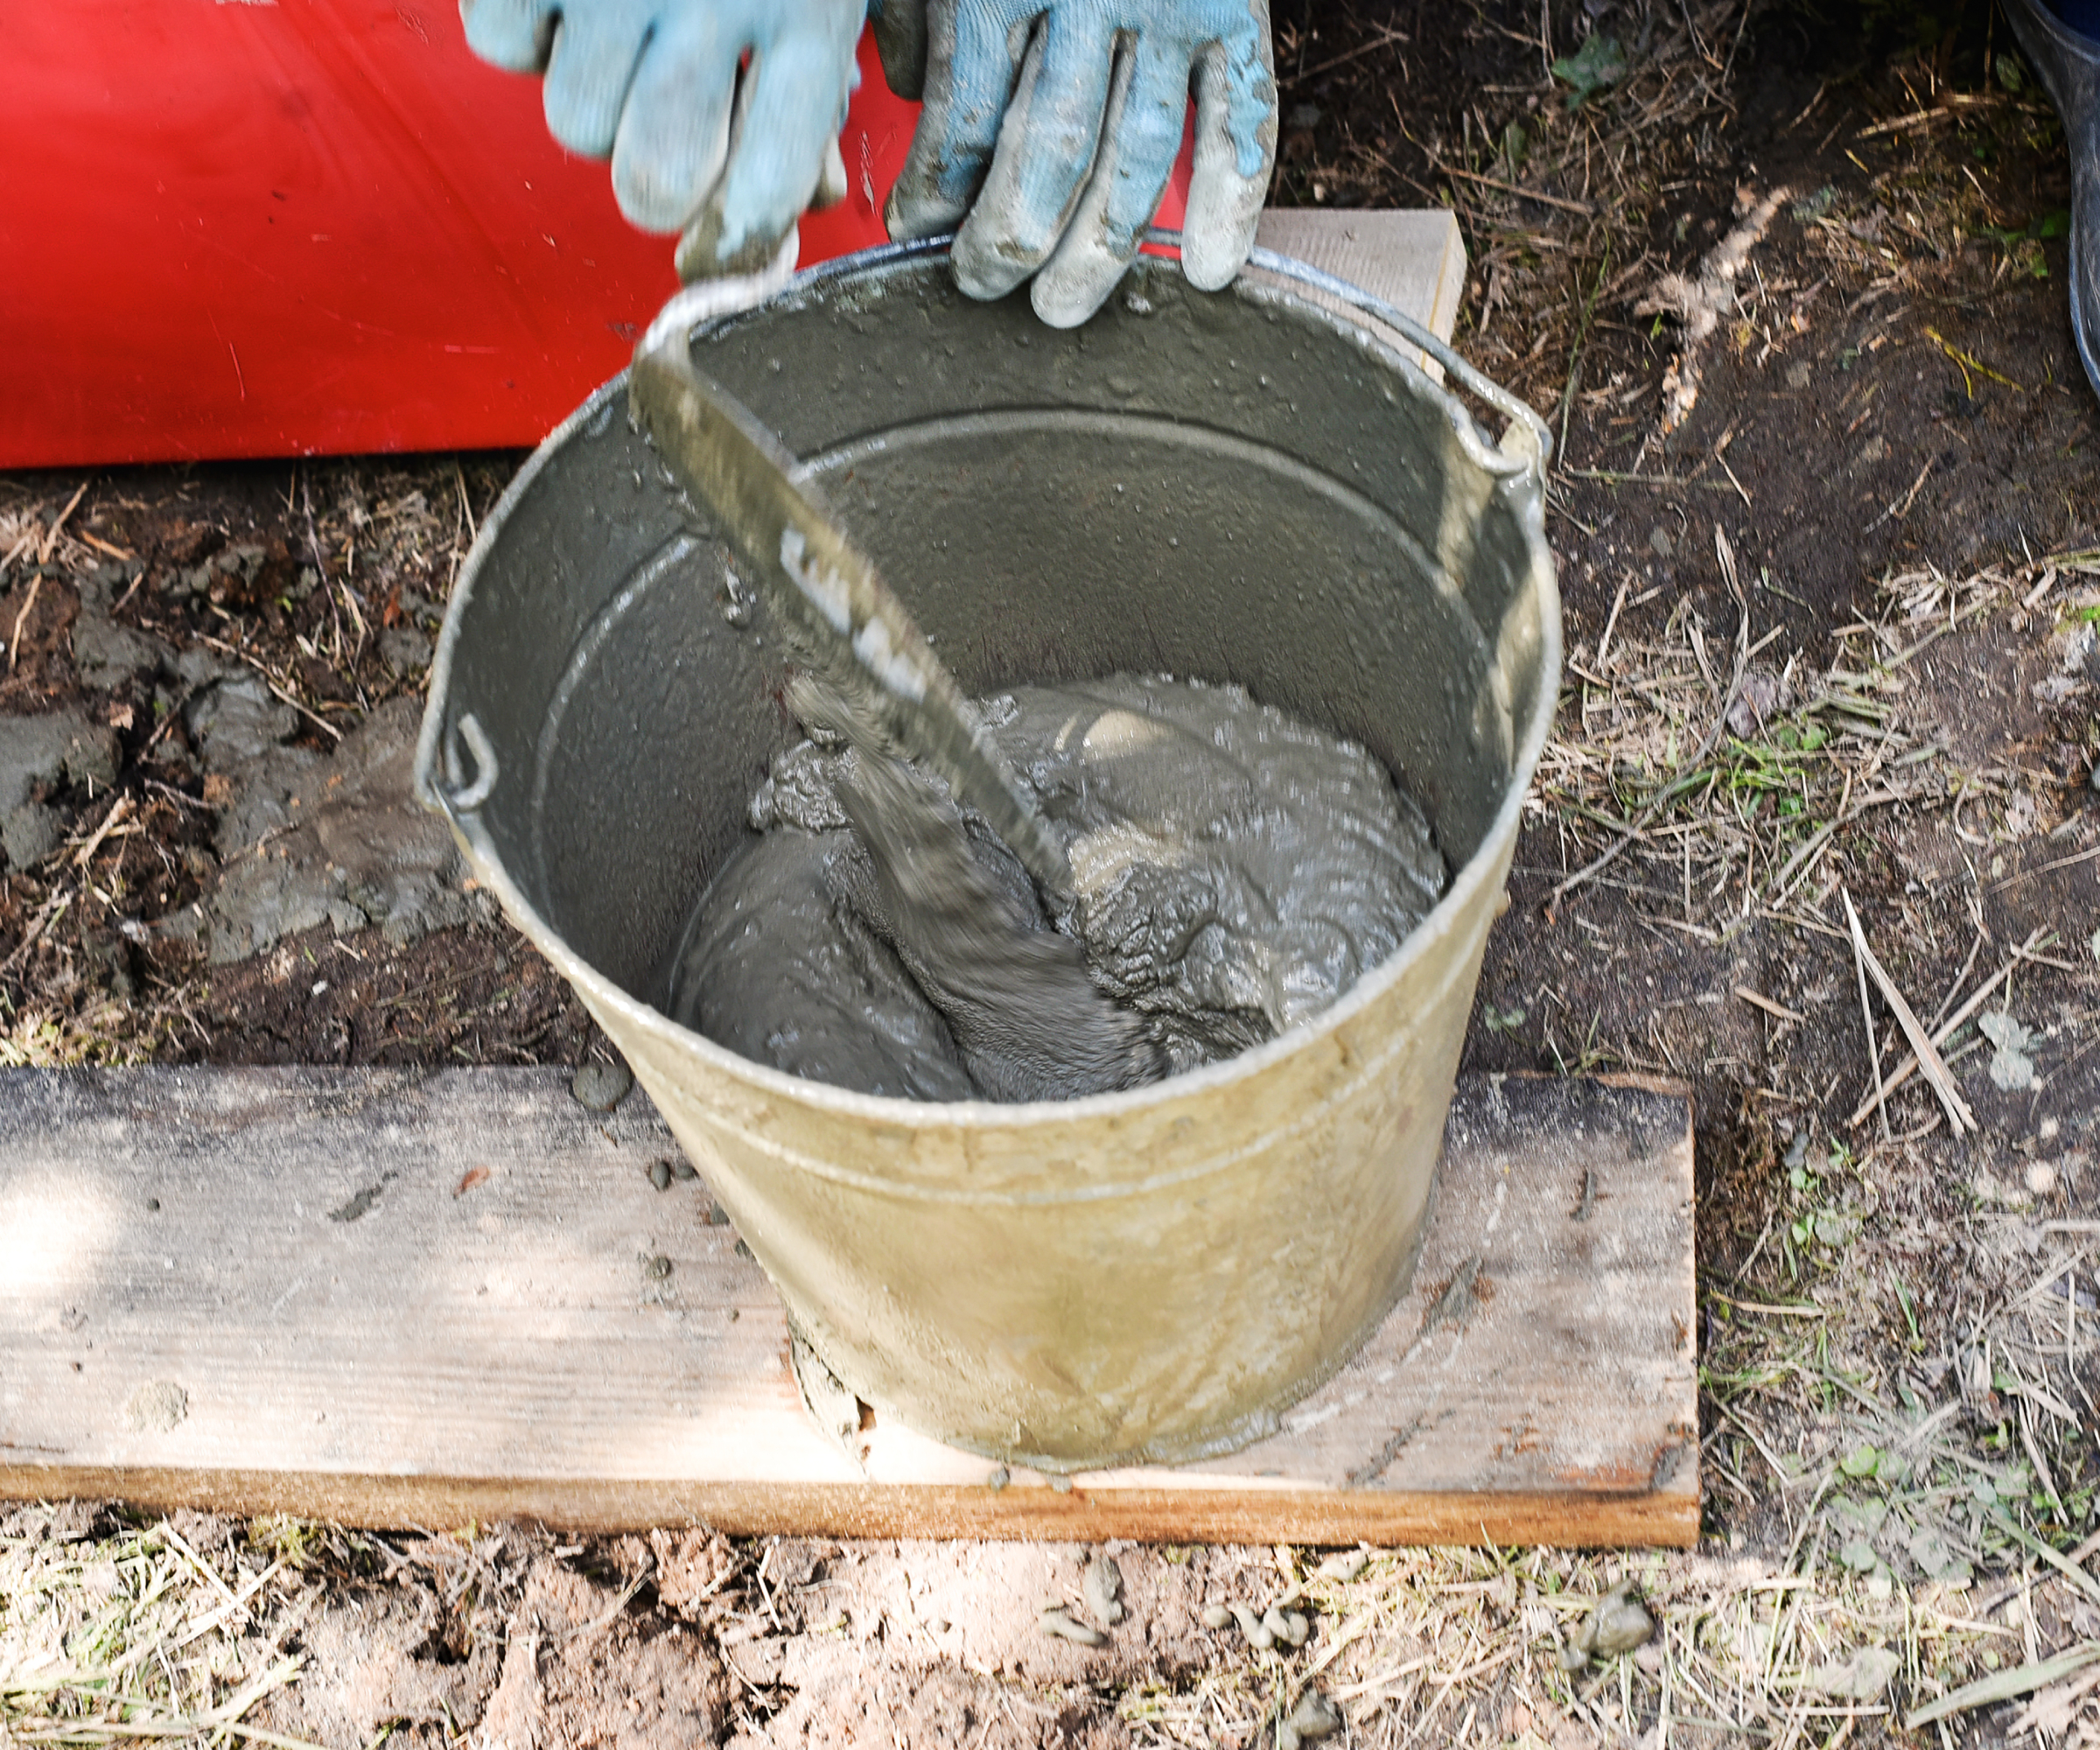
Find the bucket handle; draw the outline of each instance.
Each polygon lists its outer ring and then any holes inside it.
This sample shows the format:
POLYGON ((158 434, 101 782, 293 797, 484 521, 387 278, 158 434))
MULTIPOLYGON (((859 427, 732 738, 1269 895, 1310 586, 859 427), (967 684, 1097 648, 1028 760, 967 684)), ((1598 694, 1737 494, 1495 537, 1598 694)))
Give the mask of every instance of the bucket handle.
POLYGON ((474 813, 486 801, 497 784, 500 766, 493 745, 472 711, 463 712, 452 725, 444 750, 445 779, 435 787, 448 812, 455 816, 474 813), (465 778, 460 743, 475 770, 471 782, 465 778))
MULTIPOLYGON (((1490 405, 1514 426, 1525 429, 1536 446, 1538 467, 1543 473, 1553 452, 1551 428, 1539 414, 1515 395, 1483 374, 1417 318, 1347 281, 1303 262, 1257 246, 1250 255, 1249 265, 1316 289, 1396 330, 1480 401, 1490 405)), ((1152 229, 1145 240, 1180 246, 1180 233, 1152 229)))

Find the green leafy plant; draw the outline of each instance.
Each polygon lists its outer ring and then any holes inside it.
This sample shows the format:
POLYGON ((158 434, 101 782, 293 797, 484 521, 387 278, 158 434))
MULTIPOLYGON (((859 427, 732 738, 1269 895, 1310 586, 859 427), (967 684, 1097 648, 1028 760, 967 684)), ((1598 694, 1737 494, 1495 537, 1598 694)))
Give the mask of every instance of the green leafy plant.
POLYGON ((1552 63, 1552 74, 1571 88, 1566 104, 1570 109, 1577 108, 1603 89, 1618 81, 1627 72, 1627 58, 1616 38, 1595 32, 1586 38, 1573 55, 1558 59, 1552 63))

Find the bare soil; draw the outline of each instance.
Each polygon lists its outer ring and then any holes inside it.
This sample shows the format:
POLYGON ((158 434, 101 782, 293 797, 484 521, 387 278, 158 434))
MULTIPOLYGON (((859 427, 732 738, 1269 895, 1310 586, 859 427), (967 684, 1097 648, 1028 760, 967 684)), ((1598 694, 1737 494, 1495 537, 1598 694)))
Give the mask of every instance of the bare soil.
MULTIPOLYGON (((2100 407, 2081 374, 2066 318, 2062 136, 1992 8, 1716 4, 1276 1, 1285 203, 1457 206, 1473 260, 1457 344, 1564 434, 1550 505, 1572 657, 1558 729, 1488 952, 1465 1066, 1482 1069, 1640 1068, 1689 1083, 1698 1134, 1707 1538, 1693 1557, 1395 1556, 1335 1578, 1307 1551, 1120 1549, 1131 1620, 1095 1650, 1042 1632, 1046 1600, 1084 1613, 1079 1549, 734 1541, 690 1529, 565 1546, 528 1526, 398 1537, 303 1532, 278 1619, 306 1664, 249 1722, 313 1742, 652 1743, 1269 1744, 1309 1676, 1341 1698, 1350 1742, 2100 1742, 2100 1697, 1978 1703, 1914 1733, 1899 1716, 1960 1683, 2100 1639, 2090 1558, 2100 1470, 2090 1240, 2100 1208, 2100 657, 2080 641, 2100 618, 2100 407), (2011 963, 1987 1007, 2019 1026, 2011 1051, 1966 1025, 1944 1046, 1977 1129, 1959 1138, 1919 1077, 1855 1125, 1873 1082, 1846 898, 1890 977, 1927 1021, 2011 963), (1690 276, 1758 198, 1787 191, 1698 352, 1697 401, 1667 430, 1665 383, 1687 345, 1681 323, 1640 311, 1665 272, 1690 276), (1634 1578, 1666 1625, 1660 1653, 1571 1679, 1554 1656, 1589 1599, 1634 1578), (1199 1613, 1229 1599, 1262 1606, 1298 1585, 1318 1625, 1306 1650, 1258 1652, 1199 1613), (1875 1644, 1904 1650, 1893 1688, 1815 1690, 1812 1673, 1875 1644)), ((108 795, 66 794, 74 841, 36 868, 0 872, 0 1061, 578 1062, 609 1049, 544 961, 500 922, 394 941, 321 930, 217 967, 158 928, 217 880, 212 780, 188 744, 177 679, 88 686, 73 655, 84 579, 101 567, 120 624, 252 665, 303 713, 297 743, 319 752, 376 704, 411 689, 472 530, 521 458, 497 454, 0 477, 0 713, 79 707, 119 730, 127 816, 88 856, 108 795), (86 485, 40 565, 39 535, 86 485)), ((200 1522, 230 1577, 284 1552, 284 1529, 200 1522)), ((22 1538, 116 1536, 114 1509, 89 1525, 18 1524, 22 1538)), ((1886 1071, 1907 1048, 1880 996, 1868 1004, 1886 1071)))

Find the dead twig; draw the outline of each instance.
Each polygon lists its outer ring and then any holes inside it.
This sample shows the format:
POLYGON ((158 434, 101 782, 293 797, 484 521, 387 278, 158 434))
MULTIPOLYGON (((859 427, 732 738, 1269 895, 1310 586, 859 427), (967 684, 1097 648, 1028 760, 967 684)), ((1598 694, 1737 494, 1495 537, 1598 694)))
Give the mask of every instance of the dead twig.
POLYGON ((1704 343, 1735 305, 1734 282, 1791 190, 1781 186, 1755 200, 1746 189, 1739 192, 1740 222, 1702 259, 1696 278, 1676 273, 1662 274, 1634 305, 1635 315, 1671 317, 1680 326, 1680 352, 1665 372, 1661 429, 1665 435, 1680 425, 1697 402, 1702 370, 1700 357, 1704 343))
POLYGON ((126 818, 132 806, 132 799, 129 794, 119 795, 99 825, 76 852, 73 860, 75 867, 84 869, 88 867, 93 857, 113 830, 126 818))
POLYGON ((300 701, 267 669, 257 663, 252 655, 223 640, 200 632, 196 635, 205 644, 235 657, 249 666, 263 679, 272 693, 300 713, 335 740, 340 741, 344 733, 340 729, 328 723, 300 701))
MULTIPOLYGON (((1956 1012, 1934 1032, 1931 1041, 1936 1046, 1943 1043, 1980 1009, 1993 990, 2007 977, 2046 932, 2039 926, 1999 970, 1980 985, 1956 1012)), ((1857 1129, 1887 1096, 1904 1083, 1919 1068, 1915 1054, 1906 1058, 1879 1090, 1861 1104, 1848 1121, 1848 1128, 1857 1129)))
POLYGON ((1438 173, 1452 176, 1516 196, 1587 217, 1596 217, 1596 209, 1589 204, 1520 186, 1504 180, 1439 163, 1436 166, 1438 173))
MULTIPOLYGON (((1840 889, 1854 944, 1864 974, 1870 974, 1896 1017, 1928 1082, 1941 1102, 1956 1137, 1977 1129, 1973 1113, 1961 1096, 1947 1068, 1920 1021, 1870 948, 1849 892, 1840 889)), ((1871 1012, 1867 1018, 1877 1090, 1882 1088, 1878 1047, 1872 1041, 1871 1012)), ((1881 1107, 1885 1133, 1886 1129, 1886 1103, 1881 1107)))
POLYGON ((41 539, 37 550, 38 573, 32 580, 27 596, 15 620, 8 642, 8 668, 10 674, 16 671, 23 628, 37 602, 44 578, 41 568, 47 564, 64 527, 88 489, 92 480, 84 480, 41 539))
POLYGON ((62 531, 92 482, 91 478, 81 482, 44 536, 38 550, 38 562, 40 566, 48 564, 62 531))
POLYGON ((2100 844, 2096 844, 2084 850, 2018 872, 1998 882, 1986 891, 1994 893, 2033 877, 2087 862, 2100 857, 2100 844))
POLYGON ((1902 1725, 1910 1732, 1954 1713, 2015 1698, 2081 1672, 2100 1658, 2100 1642, 2089 1642, 2051 1659, 1995 1673, 1956 1690, 1906 1715, 1902 1725))
POLYGON ((8 668, 10 674, 16 670, 23 627, 36 604, 44 580, 41 570, 32 578, 27 596, 15 620, 9 640, 9 653, 8 668))
POLYGON ((1806 1018, 1799 1013, 1746 986, 1739 984, 1733 987, 1732 994, 1739 998, 1782 1021, 1801 1023, 1806 1018))
POLYGON ((1883 1139, 1889 1140, 1892 1132, 1886 1108, 1886 1087, 1881 1075, 1878 1040, 1871 1011, 1864 939, 1858 928, 1848 893, 1844 903, 1852 925, 1851 939, 1854 955, 1864 1027, 1866 1036, 1872 1081, 1872 1108, 1880 1111, 1883 1139))

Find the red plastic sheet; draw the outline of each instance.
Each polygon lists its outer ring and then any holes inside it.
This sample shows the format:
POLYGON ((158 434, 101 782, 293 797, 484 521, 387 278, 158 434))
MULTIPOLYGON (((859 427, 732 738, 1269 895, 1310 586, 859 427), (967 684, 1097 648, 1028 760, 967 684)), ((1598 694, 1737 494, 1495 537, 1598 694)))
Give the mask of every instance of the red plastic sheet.
MULTIPOLYGON (((636 233, 619 216, 605 164, 568 156, 546 135, 537 80, 496 72, 472 57, 452 0, 23 0, 0 6, 0 467, 534 444, 626 359, 640 326, 675 288, 671 240, 636 233)), ((804 220, 804 263, 883 241, 880 205, 906 152, 917 109, 889 94, 869 43, 863 42, 864 80, 843 143, 851 192, 844 206, 804 220)))

